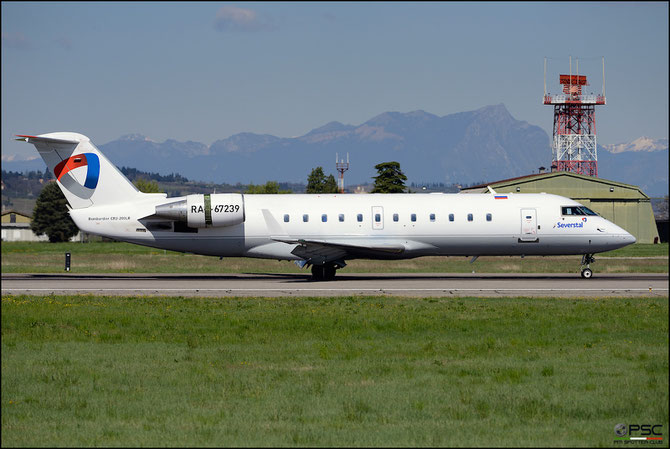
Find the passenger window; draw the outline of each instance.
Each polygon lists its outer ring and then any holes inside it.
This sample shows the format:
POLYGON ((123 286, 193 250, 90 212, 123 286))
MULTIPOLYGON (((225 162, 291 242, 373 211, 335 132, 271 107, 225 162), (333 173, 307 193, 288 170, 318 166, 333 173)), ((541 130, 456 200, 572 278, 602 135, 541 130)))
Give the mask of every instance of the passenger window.
POLYGON ((411 220, 412 222, 416 222, 416 214, 412 213, 414 214, 411 214, 411 220))
POLYGON ((308 222, 309 220, 309 216, 308 214, 304 214, 303 217, 303 222, 308 222))
POLYGON ((361 214, 357 214, 357 220, 358 222, 362 222, 363 220, 363 215, 361 214))
POLYGON ((284 214, 284 222, 289 222, 290 219, 289 214, 284 214))
POLYGON ((379 223, 380 221, 381 223, 381 216, 378 212, 376 215, 375 213, 375 222, 379 223))
POLYGON ((393 220, 394 222, 398 222, 399 221, 399 217, 397 213, 394 213, 393 216, 393 220))
POLYGON ((435 215, 436 214, 432 213, 430 215, 430 221, 433 222, 435 221, 435 215))
POLYGON ((486 220, 490 222, 491 220, 492 222, 492 215, 491 213, 487 213, 486 216, 486 220))
POLYGON ((449 214, 449 221, 452 222, 454 221, 454 214, 452 213, 453 214, 449 214))
POLYGON ((344 214, 339 214, 338 218, 340 222, 344 222, 344 214))
POLYGON ((471 213, 470 212, 467 216, 467 220, 470 222, 474 221, 473 220, 473 214, 471 213))
POLYGON ((327 214, 322 214, 322 218, 321 216, 322 222, 327 222, 327 214))

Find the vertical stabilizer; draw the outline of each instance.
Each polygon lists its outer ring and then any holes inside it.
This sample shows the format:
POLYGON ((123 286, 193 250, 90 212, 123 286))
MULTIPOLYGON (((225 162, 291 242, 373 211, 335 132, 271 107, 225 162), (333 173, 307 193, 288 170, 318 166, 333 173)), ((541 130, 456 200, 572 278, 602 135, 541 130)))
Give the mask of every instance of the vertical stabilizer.
POLYGON ((67 200, 73 209, 79 209, 91 206, 115 204, 139 199, 144 196, 91 142, 89 138, 80 134, 68 132, 59 132, 35 136, 19 135, 17 140, 25 141, 34 145, 45 162, 48 168, 55 176, 59 185, 67 200))

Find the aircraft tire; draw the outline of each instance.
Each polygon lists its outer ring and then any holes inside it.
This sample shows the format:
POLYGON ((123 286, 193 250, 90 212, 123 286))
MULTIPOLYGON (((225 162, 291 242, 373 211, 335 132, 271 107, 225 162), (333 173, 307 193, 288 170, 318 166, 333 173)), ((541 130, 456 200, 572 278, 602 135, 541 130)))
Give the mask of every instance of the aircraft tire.
POLYGON ((326 264, 324 265, 312 265, 312 280, 317 281, 327 281, 335 279, 336 269, 335 265, 331 264, 326 264))
POLYGON ((324 267, 322 264, 321 266, 317 265, 313 265, 311 269, 312 275, 312 280, 315 281, 322 281, 324 278, 324 267))
POLYGON ((592 277, 593 273, 591 269, 587 268, 586 268, 581 271, 581 277, 585 279, 589 279, 592 277))
POLYGON ((336 273, 336 269, 335 265, 331 264, 327 264, 329 265, 324 265, 324 279, 327 280, 333 280, 335 277, 336 273))

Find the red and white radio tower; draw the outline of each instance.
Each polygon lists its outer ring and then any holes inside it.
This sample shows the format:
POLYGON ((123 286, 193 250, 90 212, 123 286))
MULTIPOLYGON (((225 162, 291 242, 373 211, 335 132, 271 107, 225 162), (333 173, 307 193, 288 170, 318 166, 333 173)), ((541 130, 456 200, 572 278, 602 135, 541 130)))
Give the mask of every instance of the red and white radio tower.
POLYGON ((339 173, 339 187, 340 193, 344 193, 344 174, 349 168, 349 153, 347 153, 347 159, 344 163, 344 159, 340 160, 338 159, 338 155, 336 152, 336 169, 339 173))
POLYGON ((553 137, 552 148, 552 170, 572 172, 597 177, 597 148, 595 118, 595 105, 605 105, 604 58, 603 59, 603 82, 601 95, 582 95, 582 86, 588 86, 587 77, 579 74, 579 63, 577 59, 577 74, 572 75, 572 61, 570 57, 570 75, 559 75, 559 82, 563 87, 563 95, 557 95, 547 94, 546 83, 546 57, 545 59, 544 105, 554 105, 553 137))

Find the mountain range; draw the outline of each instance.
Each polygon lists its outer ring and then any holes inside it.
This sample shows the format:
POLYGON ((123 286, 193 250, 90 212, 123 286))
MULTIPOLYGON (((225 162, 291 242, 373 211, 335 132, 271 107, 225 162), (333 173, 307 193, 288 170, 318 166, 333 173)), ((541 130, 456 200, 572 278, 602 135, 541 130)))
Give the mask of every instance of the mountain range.
MULTIPOLYGON (((335 174, 334 161, 336 153, 343 159, 349 153, 350 169, 345 175, 346 185, 369 183, 376 174, 375 165, 385 161, 398 161, 409 182, 421 183, 436 182, 468 184, 505 179, 537 172, 540 166, 551 167, 550 136, 540 127, 514 119, 503 103, 471 111, 439 116, 420 110, 405 113, 385 112, 357 126, 333 121, 298 137, 284 138, 267 134, 241 133, 216 141, 209 146, 199 142, 170 140, 155 142, 142 135, 132 134, 98 146, 116 165, 165 174, 176 172, 190 179, 223 183, 263 183, 269 180, 305 183, 310 170, 321 165, 325 172, 335 174)), ((650 196, 668 195, 668 140, 642 137, 628 144, 599 145, 599 177, 640 186, 650 196)), ((45 169, 42 162, 11 161, 4 160, 3 170, 45 169)))
POLYGON ((632 151, 635 152, 650 152, 661 151, 668 148, 668 139, 654 139, 644 136, 629 143, 613 144, 603 145, 603 148, 612 153, 619 153, 632 151))

